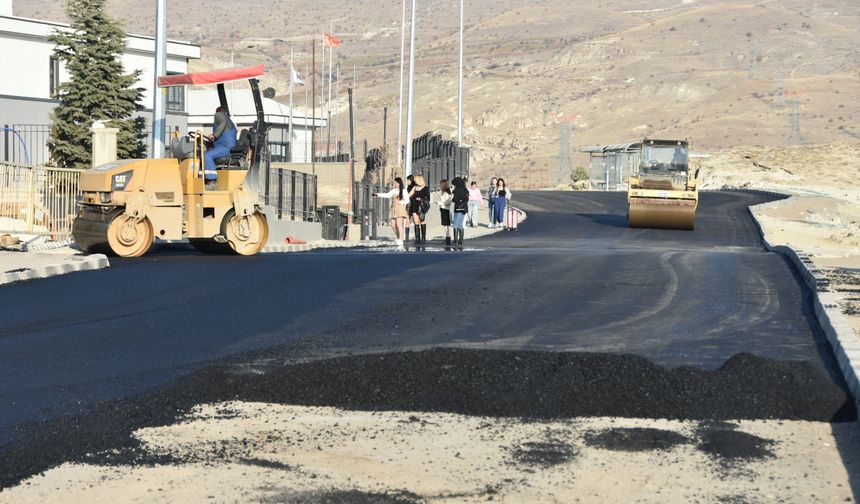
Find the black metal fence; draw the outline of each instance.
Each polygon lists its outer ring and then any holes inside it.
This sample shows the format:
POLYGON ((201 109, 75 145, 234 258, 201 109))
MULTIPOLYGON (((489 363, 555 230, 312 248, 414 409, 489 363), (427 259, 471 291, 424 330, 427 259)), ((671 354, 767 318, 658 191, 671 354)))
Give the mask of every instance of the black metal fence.
MULTIPOLYGON (((270 139, 269 144, 271 151, 272 162, 286 162, 311 163, 311 152, 315 153, 315 162, 348 162, 350 155, 350 145, 348 141, 328 142, 317 141, 314 147, 310 141, 304 142, 274 141, 270 139)), ((356 158, 367 157, 368 149, 368 141, 356 141, 356 158)))
POLYGON ((470 152, 468 148, 460 146, 456 141, 443 139, 440 135, 434 135, 429 132, 413 140, 412 170, 414 174, 420 174, 424 176, 426 181, 430 187, 436 187, 442 179, 451 180, 456 177, 469 178, 470 152))
POLYGON ((280 220, 286 220, 312 222, 317 219, 316 197, 317 191, 317 178, 313 175, 286 169, 272 168, 269 171, 268 191, 266 195, 266 202, 277 210, 276 217, 280 220))
POLYGON ((0 142, 0 161, 18 164, 45 166, 50 160, 48 145, 51 128, 50 124, 7 124, 2 126, 2 142, 0 142))
POLYGON ((384 193, 389 191, 390 187, 380 184, 373 184, 365 182, 355 182, 353 189, 353 207, 357 220, 368 219, 372 219, 377 225, 386 225, 390 217, 391 200, 373 197, 373 193, 384 193))

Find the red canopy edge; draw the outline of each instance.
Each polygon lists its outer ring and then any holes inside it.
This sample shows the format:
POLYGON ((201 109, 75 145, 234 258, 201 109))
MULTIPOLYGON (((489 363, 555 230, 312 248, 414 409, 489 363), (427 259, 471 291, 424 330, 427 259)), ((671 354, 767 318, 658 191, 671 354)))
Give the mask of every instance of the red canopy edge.
POLYGON ((260 65, 253 67, 218 70, 206 72, 184 74, 182 75, 161 76, 157 79, 159 87, 164 87, 184 85, 194 85, 217 84, 227 82, 254 78, 264 75, 264 65, 260 65))

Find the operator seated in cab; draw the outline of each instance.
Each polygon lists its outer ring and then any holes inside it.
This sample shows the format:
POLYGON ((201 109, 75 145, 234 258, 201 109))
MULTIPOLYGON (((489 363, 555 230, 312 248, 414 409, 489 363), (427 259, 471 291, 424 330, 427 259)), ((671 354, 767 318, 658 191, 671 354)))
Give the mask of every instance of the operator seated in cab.
POLYGON ((213 143, 211 147, 206 151, 204 157, 204 175, 207 190, 214 190, 217 186, 217 182, 216 159, 230 156, 231 149, 237 145, 237 128, 231 119, 225 107, 219 106, 215 112, 214 118, 213 131, 207 138, 213 143))

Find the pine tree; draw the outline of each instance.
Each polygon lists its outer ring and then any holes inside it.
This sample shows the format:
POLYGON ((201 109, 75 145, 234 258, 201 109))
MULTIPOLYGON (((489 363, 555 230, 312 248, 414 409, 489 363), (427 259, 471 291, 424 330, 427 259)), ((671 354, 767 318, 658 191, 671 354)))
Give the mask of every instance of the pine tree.
POLYGON ((55 44, 54 55, 64 63, 71 79, 59 86, 59 103, 52 115, 51 137, 48 143, 52 160, 58 166, 71 168, 88 169, 91 163, 91 125, 96 120, 108 121, 107 126, 119 128, 117 150, 119 159, 138 157, 146 151, 142 142, 142 121, 133 119, 133 114, 141 109, 142 89, 135 86, 139 79, 140 71, 125 74, 121 59, 126 47, 125 33, 120 23, 105 13, 106 0, 68 0, 66 11, 72 21, 70 30, 57 29, 48 39, 55 44))

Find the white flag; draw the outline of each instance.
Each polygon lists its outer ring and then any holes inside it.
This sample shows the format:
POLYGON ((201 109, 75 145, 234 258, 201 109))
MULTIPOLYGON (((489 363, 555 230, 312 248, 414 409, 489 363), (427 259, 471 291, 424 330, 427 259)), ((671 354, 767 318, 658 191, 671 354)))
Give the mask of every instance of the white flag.
POLYGON ((305 86, 305 82, 303 78, 298 71, 293 68, 292 69, 292 82, 295 84, 302 85, 300 86, 305 86))

